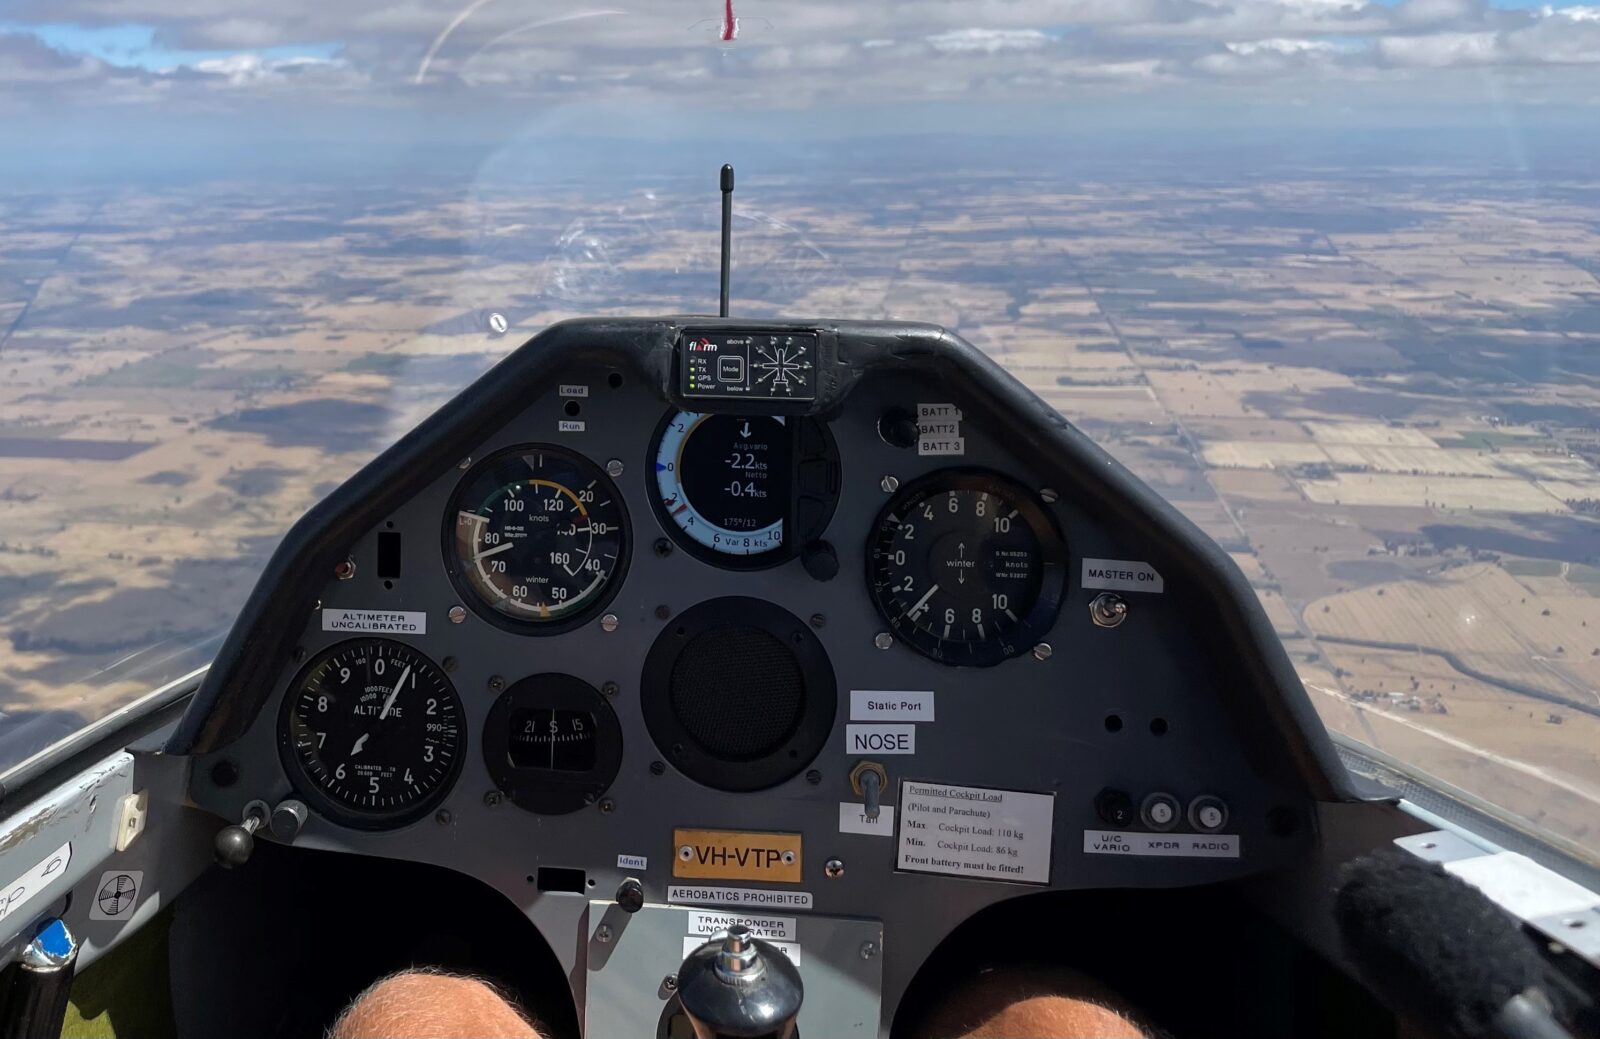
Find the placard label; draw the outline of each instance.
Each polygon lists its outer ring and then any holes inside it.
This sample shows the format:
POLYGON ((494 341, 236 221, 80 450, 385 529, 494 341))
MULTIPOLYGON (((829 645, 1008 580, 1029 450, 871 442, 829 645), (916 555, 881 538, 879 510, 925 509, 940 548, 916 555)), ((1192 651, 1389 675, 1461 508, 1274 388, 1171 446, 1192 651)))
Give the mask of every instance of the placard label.
POLYGON ((915 725, 847 724, 846 729, 847 753, 854 755, 870 754, 881 755, 910 755, 915 753, 915 739, 916 729, 915 725))
POLYGON ((323 631, 338 631, 426 635, 426 613, 422 611, 384 611, 323 608, 321 612, 323 631))
POLYGON ((1053 821, 1054 795, 906 781, 900 787, 898 868, 905 871, 956 875, 970 878, 1042 884, 1049 883, 1053 821))
MULTIPOLYGON (((798 943, 782 941, 770 941, 773 945, 788 958, 795 967, 799 967, 801 963, 801 948, 798 943)), ((682 956, 685 959, 704 944, 709 938, 690 936, 683 939, 682 956)))
POLYGON ((864 835, 890 837, 894 836, 894 819, 895 809, 891 806, 881 806, 877 820, 870 820, 866 818, 864 805, 857 802, 839 802, 839 832, 844 833, 851 833, 864 835))
POLYGON ((1098 830, 1084 830, 1083 851, 1088 854, 1169 857, 1240 858, 1240 839, 1238 835, 1125 832, 1098 830))
POLYGON ((1164 583, 1160 574, 1147 562, 1135 561, 1084 558, 1082 562, 1082 572, 1081 585, 1086 589, 1103 589, 1142 592, 1158 594, 1164 592, 1164 583))
POLYGON ((72 856, 71 845, 68 841, 12 882, 0 887, 0 921, 20 910, 51 883, 64 877, 72 856))
POLYGON ((680 878, 733 879, 788 883, 799 883, 802 877, 802 836, 797 833, 730 831, 679 828, 673 831, 673 875, 680 878))
POLYGON ((689 933, 703 940, 734 925, 742 925, 749 928, 753 936, 770 940, 796 940, 796 918, 754 913, 743 913, 712 911, 695 911, 688 914, 688 927, 689 933))
POLYGON ((667 902, 677 904, 704 904, 803 910, 811 909, 814 901, 812 893, 804 891, 771 890, 713 885, 674 885, 668 887, 667 902))
POLYGON ((851 709, 850 720, 855 721, 887 721, 908 722, 935 721, 934 693, 930 691, 874 690, 850 690, 851 709))

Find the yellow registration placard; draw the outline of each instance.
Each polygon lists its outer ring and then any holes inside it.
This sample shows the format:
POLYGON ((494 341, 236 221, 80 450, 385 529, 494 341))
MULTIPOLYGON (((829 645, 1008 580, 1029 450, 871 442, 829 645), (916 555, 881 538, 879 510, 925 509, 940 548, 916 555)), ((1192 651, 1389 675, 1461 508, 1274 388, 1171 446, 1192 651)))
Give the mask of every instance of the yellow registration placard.
POLYGON ((673 876, 681 878, 759 881, 781 883, 799 883, 802 879, 802 834, 793 833, 753 832, 694 829, 674 829, 673 876))

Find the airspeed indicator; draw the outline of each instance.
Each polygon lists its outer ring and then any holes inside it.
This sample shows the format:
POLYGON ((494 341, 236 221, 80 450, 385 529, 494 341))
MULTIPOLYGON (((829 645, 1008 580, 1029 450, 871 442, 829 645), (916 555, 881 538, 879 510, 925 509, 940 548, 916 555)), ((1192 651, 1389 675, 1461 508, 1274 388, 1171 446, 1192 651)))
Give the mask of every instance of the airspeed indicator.
POLYGON ((479 464, 464 478, 451 503, 445 525, 446 550, 452 576, 481 614, 502 626, 543 633, 563 631, 583 622, 613 596, 628 547, 623 509, 615 487, 598 467, 580 456, 552 446, 528 445, 499 453, 479 464))

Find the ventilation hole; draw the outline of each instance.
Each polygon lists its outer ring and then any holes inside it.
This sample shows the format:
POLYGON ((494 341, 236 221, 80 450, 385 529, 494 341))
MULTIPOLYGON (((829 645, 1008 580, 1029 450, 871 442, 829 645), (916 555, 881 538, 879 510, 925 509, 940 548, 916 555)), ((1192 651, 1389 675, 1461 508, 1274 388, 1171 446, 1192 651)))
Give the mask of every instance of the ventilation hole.
POLYGON ((567 416, 572 417, 576 417, 581 412, 581 407, 578 401, 574 400, 568 400, 564 406, 564 411, 567 416))
POLYGON ((1104 727, 1107 732, 1114 733, 1121 731, 1123 725, 1123 721, 1120 715, 1113 713, 1106 716, 1104 720, 1104 727))
POLYGON ((617 389, 621 387, 623 383, 623 376, 618 372, 611 372, 608 377, 608 385, 613 389, 617 389))
POLYGON ((1164 718, 1156 717, 1151 720, 1149 727, 1151 734, 1158 737, 1166 734, 1169 728, 1168 723, 1164 718))

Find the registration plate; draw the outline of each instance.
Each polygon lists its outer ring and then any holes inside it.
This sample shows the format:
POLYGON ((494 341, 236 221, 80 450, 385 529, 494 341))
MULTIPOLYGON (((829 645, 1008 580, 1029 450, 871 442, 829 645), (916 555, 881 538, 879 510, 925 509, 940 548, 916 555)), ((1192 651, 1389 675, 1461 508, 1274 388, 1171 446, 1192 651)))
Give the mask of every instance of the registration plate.
POLYGON ((673 876, 680 878, 759 881, 782 883, 799 883, 802 879, 802 835, 797 833, 754 832, 695 829, 674 829, 673 876))

